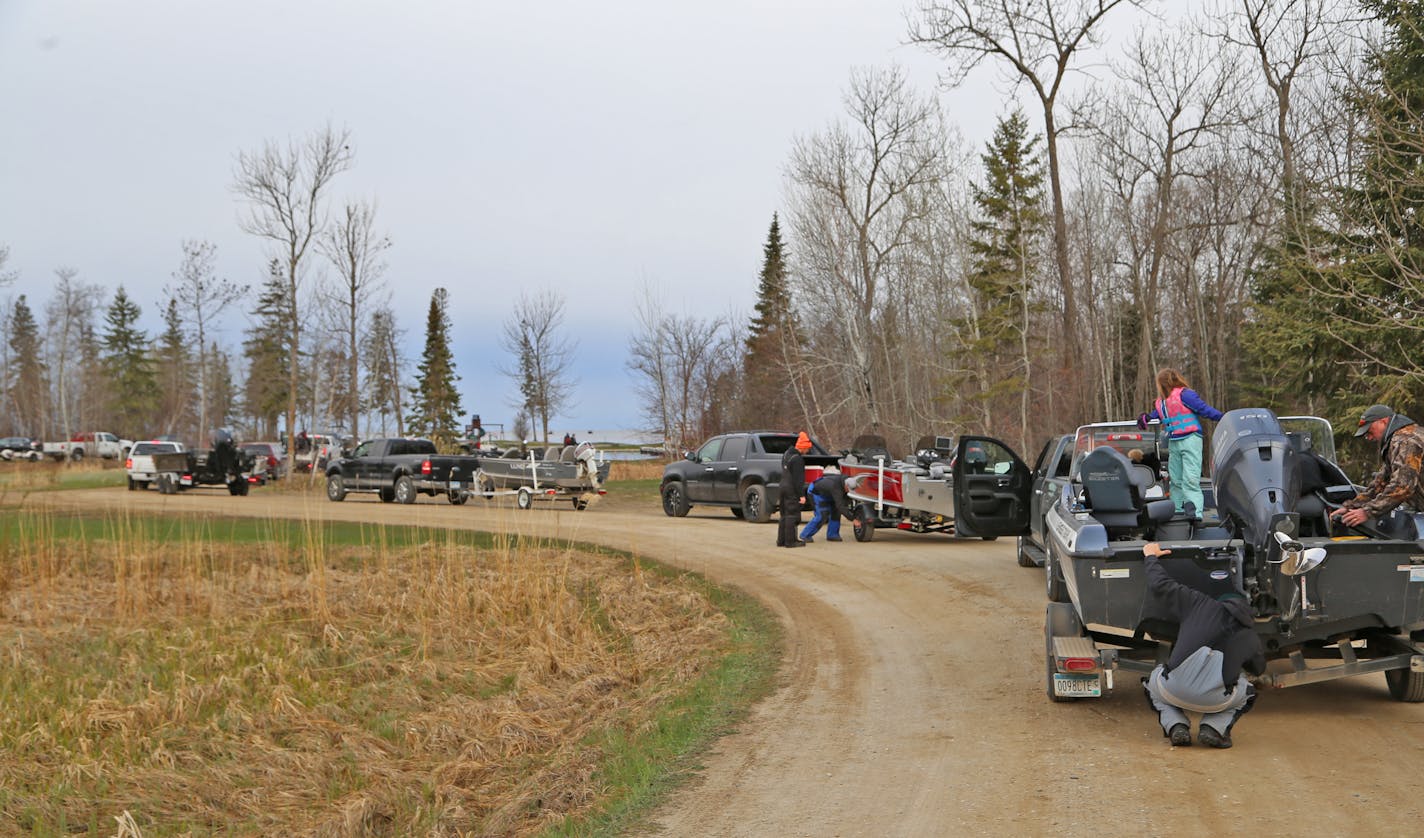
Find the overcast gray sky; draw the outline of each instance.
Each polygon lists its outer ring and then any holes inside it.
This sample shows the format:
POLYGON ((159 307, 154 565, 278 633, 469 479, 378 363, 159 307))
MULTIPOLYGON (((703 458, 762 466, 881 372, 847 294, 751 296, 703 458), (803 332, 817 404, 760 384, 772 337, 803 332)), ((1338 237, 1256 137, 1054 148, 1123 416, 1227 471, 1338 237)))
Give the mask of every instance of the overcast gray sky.
MULTIPOLYGON (((496 372, 498 331, 519 291, 552 288, 565 294, 568 331, 582 346, 575 408, 557 420, 558 431, 634 427, 640 423, 623 360, 640 285, 656 285, 673 310, 707 315, 751 310, 765 232, 782 196, 782 170, 794 137, 820 130, 842 114, 840 98, 852 67, 898 63, 921 90, 933 91, 940 62, 919 48, 905 46, 904 0, 727 0, 711 5, 648 0, 585 2, 364 2, 357 0, 126 0, 0 0, 0 237, 21 277, 11 290, 42 306, 58 266, 74 267, 83 281, 127 289, 144 308, 143 325, 153 334, 184 238, 215 242, 221 276, 255 286, 261 279, 264 245, 236 227, 241 207, 231 191, 235 154, 332 124, 352 130, 357 161, 332 194, 378 200, 378 226, 393 238, 387 276, 412 358, 418 354, 431 290, 449 288, 464 407, 490 421, 509 421, 511 384, 496 372)), ((986 79, 968 90, 940 95, 961 133, 978 147, 1006 107, 986 79)), ((238 313, 226 321, 222 340, 235 347, 248 321, 238 313)))

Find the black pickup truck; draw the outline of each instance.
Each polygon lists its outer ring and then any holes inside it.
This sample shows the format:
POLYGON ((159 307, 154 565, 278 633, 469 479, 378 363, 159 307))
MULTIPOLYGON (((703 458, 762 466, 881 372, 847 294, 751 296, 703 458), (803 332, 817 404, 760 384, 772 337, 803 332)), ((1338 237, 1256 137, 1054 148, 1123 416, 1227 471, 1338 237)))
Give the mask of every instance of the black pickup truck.
POLYGON ((361 442, 349 456, 330 461, 325 470, 327 496, 330 501, 341 501, 351 492, 376 492, 383 502, 413 503, 418 494, 444 494, 451 504, 463 504, 470 496, 465 492, 479 467, 479 458, 475 456, 438 454, 434 443, 425 439, 379 438, 361 442))
MULTIPOLYGON (((695 452, 687 452, 683 460, 668 465, 664 470, 660 490, 664 511, 669 516, 684 517, 694 504, 730 507, 733 515, 755 523, 767 522, 778 506, 782 455, 795 444, 797 433, 759 431, 725 434, 711 438, 695 452)), ((812 450, 804 455, 808 484, 820 476, 823 469, 837 463, 839 455, 830 453, 813 440, 812 450)))

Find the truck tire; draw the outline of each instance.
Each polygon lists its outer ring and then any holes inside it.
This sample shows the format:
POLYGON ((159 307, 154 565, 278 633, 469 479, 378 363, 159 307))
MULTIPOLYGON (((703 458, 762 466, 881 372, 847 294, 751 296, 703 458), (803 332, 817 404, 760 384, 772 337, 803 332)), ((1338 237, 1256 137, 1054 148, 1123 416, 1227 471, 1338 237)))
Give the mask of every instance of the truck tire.
POLYGON ((343 501, 347 494, 342 476, 338 474, 328 476, 326 486, 326 490, 327 496, 330 501, 337 502, 343 501))
POLYGON ((394 501, 395 496, 393 487, 383 487, 378 490, 378 496, 383 503, 390 503, 394 501))
POLYGON ((1407 667, 1398 669, 1386 670, 1385 675, 1391 697, 1397 701, 1412 703, 1424 702, 1424 672, 1415 672, 1407 667))
POLYGON ((1044 566, 1046 583, 1046 594, 1049 601, 1053 603, 1068 603, 1069 599, 1061 570, 1054 556, 1054 551, 1051 545, 1046 545, 1044 566))
POLYGON ((129 491, 134 491, 138 488, 137 485, 138 481, 134 480, 131 476, 127 480, 127 487, 129 491))
POLYGON ((452 490, 447 493, 447 498, 449 503, 456 506, 465 504, 468 499, 468 495, 464 492, 460 490, 452 490))
POLYGON ((393 489, 395 502, 403 504, 413 504, 417 496, 417 490, 413 480, 409 475, 403 475, 395 481, 393 489))
POLYGON ((79 462, 83 460, 85 455, 82 448, 71 449, 70 456, 71 461, 75 462, 79 462))
POLYGON ((751 523, 767 523, 771 516, 771 506, 767 499, 765 486, 755 484, 745 487, 742 496, 742 508, 744 520, 751 523))
POLYGON ((1025 543, 1028 537, 1020 535, 1017 539, 1017 562, 1020 567, 1034 567, 1035 564, 1025 548, 1025 543))
POLYGON ((690 509, 690 505, 687 499, 684 485, 679 481, 673 480, 664 484, 661 491, 663 510, 668 517, 685 517, 690 509))

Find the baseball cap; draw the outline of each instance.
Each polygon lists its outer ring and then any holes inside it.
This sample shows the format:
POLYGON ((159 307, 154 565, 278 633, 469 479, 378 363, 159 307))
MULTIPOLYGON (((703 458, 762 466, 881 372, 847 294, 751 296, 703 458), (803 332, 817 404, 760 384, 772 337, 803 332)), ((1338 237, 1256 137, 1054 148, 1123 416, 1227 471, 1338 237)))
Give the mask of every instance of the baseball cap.
POLYGON ((1354 434, 1355 437, 1360 437, 1364 435, 1371 424, 1379 419, 1391 417, 1395 415, 1395 411, 1387 405, 1377 404, 1369 407, 1365 410, 1359 422, 1359 426, 1357 430, 1354 434))

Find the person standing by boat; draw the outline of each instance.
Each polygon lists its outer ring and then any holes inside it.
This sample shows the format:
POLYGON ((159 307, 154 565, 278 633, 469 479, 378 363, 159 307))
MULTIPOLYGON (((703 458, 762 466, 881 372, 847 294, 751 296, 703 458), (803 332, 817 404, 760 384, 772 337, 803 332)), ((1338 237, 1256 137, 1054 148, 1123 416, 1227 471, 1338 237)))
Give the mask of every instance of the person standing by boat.
POLYGON ((1192 517, 1201 517, 1204 507, 1204 499, 1200 484, 1203 442, 1202 418, 1218 421, 1223 413, 1208 404, 1190 386, 1189 382, 1175 368, 1160 369, 1156 378, 1159 396, 1150 412, 1139 415, 1137 422, 1139 429, 1146 430, 1151 419, 1160 419, 1168 433, 1168 467, 1171 495, 1177 514, 1185 512, 1189 503, 1192 517))
POLYGON ((806 492, 804 454, 812 449, 812 443, 804 431, 799 433, 795 444, 784 453, 781 462, 781 476, 779 486, 779 519, 777 547, 799 547, 804 546, 797 533, 801 520, 801 507, 806 492))

